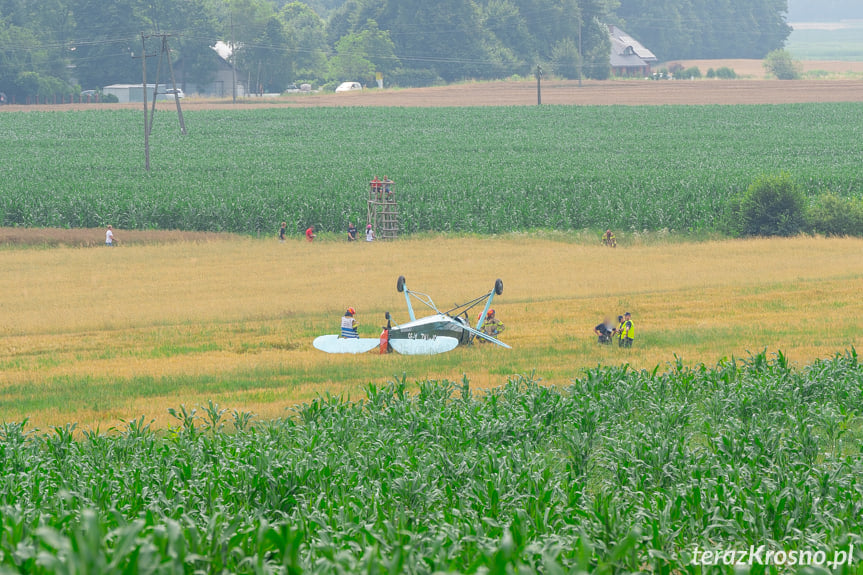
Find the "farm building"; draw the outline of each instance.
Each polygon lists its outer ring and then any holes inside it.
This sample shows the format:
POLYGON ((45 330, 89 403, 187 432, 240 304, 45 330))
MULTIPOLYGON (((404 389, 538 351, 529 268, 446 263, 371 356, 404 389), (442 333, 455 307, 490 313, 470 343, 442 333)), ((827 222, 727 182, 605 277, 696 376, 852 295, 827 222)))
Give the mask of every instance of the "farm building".
MULTIPOLYGON (((233 96, 231 85, 234 80, 234 73, 231 63, 227 60, 214 49, 212 53, 214 60, 214 70, 211 81, 205 84, 201 84, 190 81, 186 75, 183 60, 179 60, 174 66, 175 76, 177 84, 187 95, 199 95, 204 97, 221 98, 228 98, 233 96)), ((236 97, 241 98, 247 95, 245 87, 237 74, 236 79, 236 97)))
MULTIPOLYGON (((103 87, 102 92, 106 95, 110 94, 115 95, 120 103, 140 102, 144 102, 143 95, 142 84, 115 84, 103 87)), ((160 83, 158 90, 157 100, 166 100, 174 97, 165 93, 168 86, 160 83)), ((147 84, 147 95, 148 101, 152 99, 154 84, 147 84)))
POLYGON ((611 66, 613 75, 624 77, 648 77, 651 73, 651 65, 658 61, 656 56, 639 42, 617 27, 612 25, 609 29, 611 44, 611 66))

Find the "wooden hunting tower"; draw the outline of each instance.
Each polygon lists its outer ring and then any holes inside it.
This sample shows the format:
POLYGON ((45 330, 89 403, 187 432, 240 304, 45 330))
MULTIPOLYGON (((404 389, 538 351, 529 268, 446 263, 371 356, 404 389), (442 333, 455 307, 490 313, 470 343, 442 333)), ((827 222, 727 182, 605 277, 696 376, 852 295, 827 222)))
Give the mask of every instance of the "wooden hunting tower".
POLYGON ((377 239, 383 240, 394 239, 398 237, 399 230, 398 213, 398 205, 395 192, 395 183, 384 176, 384 180, 373 179, 369 185, 369 191, 367 224, 371 224, 375 232, 377 239))

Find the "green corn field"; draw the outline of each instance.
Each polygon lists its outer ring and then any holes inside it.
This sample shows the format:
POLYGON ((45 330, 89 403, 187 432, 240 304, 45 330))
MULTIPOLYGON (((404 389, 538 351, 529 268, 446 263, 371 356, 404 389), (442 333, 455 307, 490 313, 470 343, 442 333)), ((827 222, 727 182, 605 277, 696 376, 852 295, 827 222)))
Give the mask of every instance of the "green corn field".
POLYGON ((158 110, 151 139, 152 172, 144 173, 142 114, 132 110, 0 113, 0 226, 97 227, 110 223, 126 229, 174 229, 273 234, 283 219, 294 232, 313 224, 323 231, 341 231, 349 220, 365 221, 368 181, 375 175, 396 180, 403 231, 442 231, 493 233, 535 229, 705 230, 713 230, 725 211, 728 198, 746 187, 761 174, 788 172, 811 197, 827 190, 843 196, 863 196, 863 117, 859 103, 755 106, 439 108, 330 108, 187 111, 188 136, 180 136, 175 113, 158 110))
MULTIPOLYGON (((369 386, 362 400, 324 396, 276 421, 257 421, 248 413, 226 411, 214 405, 175 409, 176 427, 156 432, 140 419, 114 430, 80 430, 71 425, 35 432, 22 423, 4 423, 0 429, 0 573, 422 573, 445 572, 528 573, 702 572, 691 563, 699 549, 743 550, 760 546, 785 553, 854 551, 836 572, 859 573, 863 570, 863 419, 863 369, 854 350, 801 367, 792 367, 780 352, 690 368, 675 360, 663 370, 633 371, 624 366, 591 369, 565 389, 544 387, 532 376, 514 378, 502 387, 478 396, 467 382, 425 381, 412 385, 403 376, 382 387, 369 386)), ((783 567, 718 566, 716 572, 785 572, 783 567)))

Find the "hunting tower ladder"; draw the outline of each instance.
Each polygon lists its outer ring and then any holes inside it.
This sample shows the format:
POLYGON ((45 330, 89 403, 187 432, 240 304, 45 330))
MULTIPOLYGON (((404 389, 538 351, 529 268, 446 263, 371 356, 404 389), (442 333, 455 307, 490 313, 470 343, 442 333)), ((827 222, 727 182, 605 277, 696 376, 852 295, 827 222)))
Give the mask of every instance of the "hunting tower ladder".
POLYGON ((375 179, 369 183, 369 193, 367 223, 372 225, 377 239, 382 240, 396 239, 399 233, 398 208, 395 191, 395 183, 386 177, 382 180, 375 179))

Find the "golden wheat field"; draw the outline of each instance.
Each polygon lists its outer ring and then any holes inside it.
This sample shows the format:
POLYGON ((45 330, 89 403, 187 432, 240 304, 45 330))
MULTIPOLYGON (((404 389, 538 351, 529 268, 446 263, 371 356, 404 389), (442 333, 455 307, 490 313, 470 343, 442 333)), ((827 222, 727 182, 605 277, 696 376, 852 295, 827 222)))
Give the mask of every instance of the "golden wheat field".
POLYGON ((209 399, 227 408, 251 411, 262 417, 283 416, 292 405, 326 393, 363 397, 363 388, 395 377, 469 379, 475 387, 498 386, 515 374, 534 372, 548 384, 563 385, 595 365, 627 363, 636 369, 664 366, 677 356, 687 363, 714 363, 724 357, 746 357, 748 351, 780 350, 798 364, 857 346, 863 312, 863 240, 812 238, 643 243, 632 237, 616 250, 569 240, 564 236, 515 235, 497 238, 427 237, 372 244, 329 241, 312 243, 235 238, 117 247, 62 247, 0 250, 0 421, 29 419, 37 428, 72 421, 104 430, 119 421, 142 416, 170 426, 169 407, 205 405, 209 399), (506 287, 493 305, 507 328, 502 337, 514 350, 478 345, 431 357, 325 355, 311 347, 315 335, 337 332, 339 317, 348 305, 356 308, 363 336, 378 336, 387 310, 400 322, 407 318, 403 296, 395 290, 397 276, 405 274, 409 288, 430 294, 442 310, 488 291, 499 276, 506 287), (596 345, 592 329, 603 317, 631 311, 636 328, 635 348, 628 350, 596 345))

